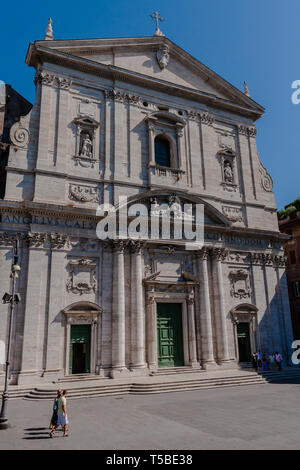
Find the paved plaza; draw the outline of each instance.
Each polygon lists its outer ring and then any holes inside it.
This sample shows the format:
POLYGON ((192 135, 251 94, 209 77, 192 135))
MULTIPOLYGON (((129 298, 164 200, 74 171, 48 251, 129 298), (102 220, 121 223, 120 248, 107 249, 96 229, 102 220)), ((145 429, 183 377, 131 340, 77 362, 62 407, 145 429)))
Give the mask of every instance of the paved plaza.
POLYGON ((266 384, 205 390, 137 396, 132 395, 68 400, 68 412, 70 423, 70 436, 64 439, 60 430, 56 438, 49 438, 48 431, 52 402, 47 400, 43 401, 28 401, 21 399, 10 400, 8 411, 12 427, 8 430, 0 431, 0 449, 96 449, 119 450, 158 449, 162 450, 173 449, 300 449, 299 436, 299 426, 300 418, 299 397, 300 383, 299 379, 294 379, 294 383, 274 384, 266 384))

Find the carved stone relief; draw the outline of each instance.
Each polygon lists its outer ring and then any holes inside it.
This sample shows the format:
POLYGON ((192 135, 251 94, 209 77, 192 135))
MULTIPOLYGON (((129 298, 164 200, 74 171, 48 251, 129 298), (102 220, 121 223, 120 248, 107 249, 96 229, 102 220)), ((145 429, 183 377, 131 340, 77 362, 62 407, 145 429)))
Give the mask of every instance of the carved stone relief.
POLYGON ((162 70, 168 65, 170 59, 169 52, 169 46, 166 44, 162 44, 159 48, 156 55, 157 59, 159 65, 162 70))
POLYGON ((240 299, 245 299, 251 296, 251 291, 249 277, 249 273, 247 270, 243 269, 239 269, 234 271, 230 271, 229 276, 231 283, 231 296, 240 299))
POLYGON ((70 184, 69 187, 69 199, 82 202, 99 202, 99 191, 97 187, 87 186, 86 185, 70 184))
POLYGON ((243 212, 241 207, 231 206, 224 206, 226 205, 222 206, 222 210, 223 214, 231 221, 234 222, 242 222, 243 220, 243 212))
POLYGON ((66 287, 68 292, 72 292, 79 295, 88 294, 92 292, 96 292, 96 261, 91 259, 82 258, 78 260, 71 260, 68 265, 69 269, 69 278, 67 282, 66 287))

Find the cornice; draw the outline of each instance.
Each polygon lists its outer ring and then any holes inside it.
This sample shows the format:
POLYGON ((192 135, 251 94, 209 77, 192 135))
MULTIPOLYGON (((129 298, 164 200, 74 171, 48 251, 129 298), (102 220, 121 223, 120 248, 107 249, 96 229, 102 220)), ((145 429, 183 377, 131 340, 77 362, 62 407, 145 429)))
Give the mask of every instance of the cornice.
MULTIPOLYGON (((46 47, 39 42, 30 44, 26 58, 26 64, 36 67, 47 59, 50 63, 55 63, 65 66, 68 64, 70 68, 79 70, 99 76, 99 75, 112 80, 129 81, 133 83, 142 84, 149 88, 161 90, 168 94, 182 96, 190 100, 198 101, 202 103, 206 103, 214 107, 220 107, 238 114, 250 117, 254 120, 258 119, 263 113, 264 109, 252 100, 247 97, 245 98, 242 93, 209 69, 205 72, 210 76, 212 85, 220 89, 220 86, 216 85, 215 81, 224 83, 223 87, 232 97, 244 103, 242 104, 234 103, 233 101, 218 97, 215 95, 191 88, 175 84, 155 77, 153 77, 112 65, 107 65, 95 62, 89 59, 76 56, 46 47)), ((73 80, 76 81, 76 77, 71 76, 73 80)), ((203 65, 199 63, 198 67, 203 65)), ((196 59, 192 58, 196 63, 196 59)))
MULTIPOLYGON (((27 216, 34 215, 42 215, 60 218, 65 217, 75 219, 81 219, 93 221, 100 220, 96 215, 96 210, 72 206, 60 205, 56 204, 27 201, 20 202, 14 201, 0 201, 0 213, 23 214, 27 216)), ((288 236, 277 231, 273 231, 240 227, 228 226, 228 227, 217 225, 209 225, 205 227, 206 233, 218 233, 226 235, 239 236, 251 238, 258 238, 271 239, 280 243, 290 238, 288 236)))

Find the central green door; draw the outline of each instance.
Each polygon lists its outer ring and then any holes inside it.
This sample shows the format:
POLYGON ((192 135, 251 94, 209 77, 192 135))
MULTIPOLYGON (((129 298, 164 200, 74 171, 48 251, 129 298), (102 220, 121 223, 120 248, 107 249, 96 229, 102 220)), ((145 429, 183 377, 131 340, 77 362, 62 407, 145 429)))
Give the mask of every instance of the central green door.
POLYGON ((184 364, 183 353, 183 344, 182 321, 182 304, 174 303, 157 303, 157 327, 158 349, 158 367, 181 366, 184 364))
POLYGON ((69 366, 69 374, 90 373, 90 348, 91 330, 90 325, 71 325, 70 351, 69 366))

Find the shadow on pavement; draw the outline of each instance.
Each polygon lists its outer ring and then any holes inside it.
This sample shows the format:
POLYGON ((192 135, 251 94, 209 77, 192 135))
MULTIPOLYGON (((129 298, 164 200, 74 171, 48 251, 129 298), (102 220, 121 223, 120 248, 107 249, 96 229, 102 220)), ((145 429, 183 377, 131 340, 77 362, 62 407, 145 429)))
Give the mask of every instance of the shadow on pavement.
POLYGON ((51 439, 50 434, 49 436, 50 429, 49 431, 45 431, 49 428, 43 427, 41 428, 25 428, 24 430, 26 433, 25 437, 23 437, 23 440, 28 440, 47 439, 51 439))

